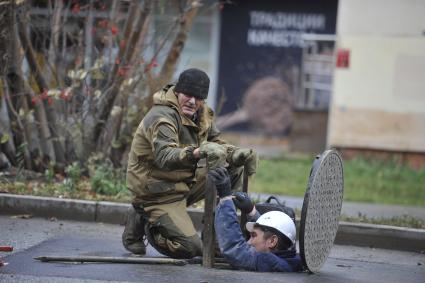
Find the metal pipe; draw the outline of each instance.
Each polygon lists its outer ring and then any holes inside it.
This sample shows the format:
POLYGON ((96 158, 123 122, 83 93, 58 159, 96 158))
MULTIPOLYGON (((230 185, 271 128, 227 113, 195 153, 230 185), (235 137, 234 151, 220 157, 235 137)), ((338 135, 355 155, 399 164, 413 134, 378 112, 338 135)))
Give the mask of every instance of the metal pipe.
POLYGON ((40 256, 33 259, 39 260, 43 262, 93 262, 118 263, 123 263, 146 264, 171 264, 181 266, 185 265, 188 263, 186 260, 180 259, 153 257, 148 258, 148 257, 139 258, 135 257, 113 257, 91 256, 40 256))
MULTIPOLYGON (((93 256, 38 256, 33 259, 43 262, 81 262, 79 263, 88 262, 93 262, 116 263, 143 264, 172 264, 182 266, 188 264, 202 264, 202 257, 197 257, 190 259, 177 259, 158 257, 115 257, 93 256)), ((213 262, 224 265, 228 265, 227 261, 223 258, 215 258, 213 262)))

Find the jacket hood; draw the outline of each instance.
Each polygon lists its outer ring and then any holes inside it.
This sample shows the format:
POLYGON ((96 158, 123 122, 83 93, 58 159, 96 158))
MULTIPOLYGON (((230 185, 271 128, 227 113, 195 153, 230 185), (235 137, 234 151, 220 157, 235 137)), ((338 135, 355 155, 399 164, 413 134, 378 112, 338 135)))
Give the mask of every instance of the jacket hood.
POLYGON ((174 86, 170 86, 172 87, 165 88, 157 92, 153 95, 153 104, 156 105, 160 105, 169 106, 175 108, 179 111, 179 105, 177 97, 174 92, 174 86))

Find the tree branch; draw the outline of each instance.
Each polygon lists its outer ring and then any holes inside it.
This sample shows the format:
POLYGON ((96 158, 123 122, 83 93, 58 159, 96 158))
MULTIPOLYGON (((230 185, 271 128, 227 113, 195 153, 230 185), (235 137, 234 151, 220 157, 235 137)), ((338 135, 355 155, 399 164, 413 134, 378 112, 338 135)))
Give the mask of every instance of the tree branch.
MULTIPOLYGON (((18 32, 22 45, 25 51, 26 57, 31 70, 34 75, 36 81, 40 92, 48 91, 48 85, 45 80, 43 76, 40 68, 35 58, 35 55, 24 24, 22 18, 17 18, 18 32)), ((46 115, 49 121, 49 128, 51 133, 53 146, 54 148, 56 162, 59 165, 64 165, 65 163, 64 150, 59 138, 58 133, 57 119, 55 111, 52 106, 48 104, 47 100, 43 100, 44 108, 45 106, 46 115)))

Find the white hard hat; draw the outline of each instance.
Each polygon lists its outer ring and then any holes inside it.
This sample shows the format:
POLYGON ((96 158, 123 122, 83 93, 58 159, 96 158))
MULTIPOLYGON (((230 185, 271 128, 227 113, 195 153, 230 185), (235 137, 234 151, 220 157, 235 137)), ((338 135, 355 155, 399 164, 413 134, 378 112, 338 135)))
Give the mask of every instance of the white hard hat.
POLYGON ((251 233, 254 229, 255 224, 259 225, 273 228, 280 232, 284 235, 289 239, 290 239, 292 243, 295 243, 296 235, 296 228, 294 222, 288 215, 283 212, 279 211, 270 211, 265 213, 258 218, 256 222, 246 222, 246 229, 251 233))

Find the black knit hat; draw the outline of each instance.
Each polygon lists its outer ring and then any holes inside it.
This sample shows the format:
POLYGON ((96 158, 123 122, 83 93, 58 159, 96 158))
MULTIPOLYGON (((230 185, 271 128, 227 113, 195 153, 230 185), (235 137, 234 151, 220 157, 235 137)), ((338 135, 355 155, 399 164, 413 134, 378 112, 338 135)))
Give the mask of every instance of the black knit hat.
POLYGON ((210 80, 207 74, 201 70, 195 68, 191 68, 184 71, 180 74, 178 81, 175 87, 175 92, 181 93, 201 99, 206 99, 208 95, 209 85, 210 80))

